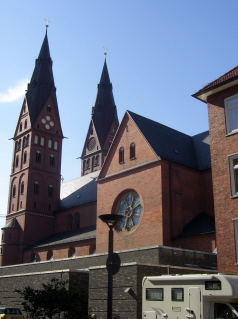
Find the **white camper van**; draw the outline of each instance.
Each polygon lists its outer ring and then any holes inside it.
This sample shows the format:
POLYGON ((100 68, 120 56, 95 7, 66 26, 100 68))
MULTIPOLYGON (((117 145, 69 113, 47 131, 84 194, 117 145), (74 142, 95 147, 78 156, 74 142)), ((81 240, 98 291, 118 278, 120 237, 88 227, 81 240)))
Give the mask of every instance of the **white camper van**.
POLYGON ((221 319, 225 318, 234 319, 238 319, 238 276, 215 274, 204 274, 199 275, 167 275, 152 277, 144 277, 142 284, 142 319, 158 319, 162 318, 173 319, 184 319, 188 318, 199 319, 221 319))

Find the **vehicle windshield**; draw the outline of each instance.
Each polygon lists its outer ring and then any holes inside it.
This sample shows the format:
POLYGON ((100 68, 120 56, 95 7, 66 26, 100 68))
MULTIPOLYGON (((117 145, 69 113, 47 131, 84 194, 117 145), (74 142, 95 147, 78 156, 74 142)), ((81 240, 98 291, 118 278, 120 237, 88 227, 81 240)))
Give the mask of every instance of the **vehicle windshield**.
MULTIPOLYGON (((238 317, 233 309, 230 308, 227 304, 221 303, 215 303, 214 306, 214 319, 238 319, 238 317)), ((234 308, 236 309, 235 306, 234 308)))
POLYGON ((22 314, 20 309, 16 308, 0 308, 0 314, 12 314, 16 315, 14 314, 18 315, 22 314))

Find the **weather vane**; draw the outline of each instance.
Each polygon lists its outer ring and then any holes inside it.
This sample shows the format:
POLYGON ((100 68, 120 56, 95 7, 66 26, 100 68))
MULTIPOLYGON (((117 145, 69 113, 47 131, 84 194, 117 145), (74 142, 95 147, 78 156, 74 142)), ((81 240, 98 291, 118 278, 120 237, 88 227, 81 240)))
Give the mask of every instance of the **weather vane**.
POLYGON ((43 20, 47 21, 46 22, 46 28, 50 27, 49 26, 49 22, 50 22, 48 18, 47 18, 43 20))
POLYGON ((106 46, 102 47, 104 48, 104 54, 106 57, 107 53, 108 50, 106 46))

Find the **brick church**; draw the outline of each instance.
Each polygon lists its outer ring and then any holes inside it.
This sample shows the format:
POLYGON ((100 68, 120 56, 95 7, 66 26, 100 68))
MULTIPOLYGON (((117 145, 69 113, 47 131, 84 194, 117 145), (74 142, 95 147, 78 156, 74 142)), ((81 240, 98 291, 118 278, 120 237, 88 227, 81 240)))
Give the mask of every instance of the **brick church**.
POLYGON ((123 218, 117 229, 115 236, 115 250, 133 249, 156 245, 172 246, 211 252, 215 249, 214 218, 209 139, 209 132, 204 132, 195 136, 189 136, 127 110, 120 124, 119 123, 106 61, 104 63, 95 104, 92 110, 92 115, 81 156, 81 176, 71 181, 61 184, 61 158, 63 134, 60 119, 48 40, 46 33, 21 109, 14 136, 15 149, 13 153, 6 224, 2 230, 2 246, 1 265, 9 265, 88 255, 107 251, 107 228, 97 216, 101 214, 110 213, 122 214, 123 218))
MULTIPOLYGON (((194 97, 208 104, 210 130, 191 137, 185 134, 127 110, 119 122, 106 60, 105 59, 89 126, 81 156, 81 176, 69 182, 61 183, 61 160, 63 133, 58 106, 47 33, 46 33, 23 101, 15 131, 6 223, 2 230, 0 274, 9 274, 8 266, 17 265, 13 273, 19 272, 20 266, 28 273, 37 269, 62 269, 67 264, 68 269, 88 269, 91 274, 100 268, 108 249, 108 227, 97 217, 102 214, 118 214, 123 217, 114 230, 114 250, 119 252, 125 267, 137 267, 136 281, 141 280, 144 274, 159 274, 158 270, 150 272, 152 265, 166 265, 166 274, 173 267, 193 267, 179 272, 189 273, 194 266, 198 266, 200 272, 215 263, 207 261, 215 258, 214 250, 218 252, 218 271, 237 274, 237 255, 235 243, 238 238, 238 215, 236 202, 238 191, 238 145, 237 141, 238 123, 238 66, 194 94, 194 97), (227 251, 231 252, 227 258, 227 251)), ((131 299, 128 304, 137 304, 139 319, 141 303, 131 299)), ((134 313, 133 307, 128 306, 128 313, 134 313)), ((93 298, 90 306, 94 307, 93 298)))

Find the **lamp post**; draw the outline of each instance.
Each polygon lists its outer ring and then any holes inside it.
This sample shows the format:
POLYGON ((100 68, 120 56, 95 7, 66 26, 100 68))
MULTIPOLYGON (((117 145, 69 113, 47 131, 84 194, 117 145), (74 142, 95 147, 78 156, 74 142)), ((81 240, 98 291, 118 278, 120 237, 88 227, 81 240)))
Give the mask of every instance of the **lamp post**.
POLYGON ((108 278, 108 286, 107 305, 107 319, 112 319, 112 304, 113 284, 113 230, 114 226, 124 217, 122 215, 112 214, 103 214, 105 215, 100 215, 99 217, 103 222, 107 224, 109 228, 108 245, 108 258, 107 262, 108 278))

